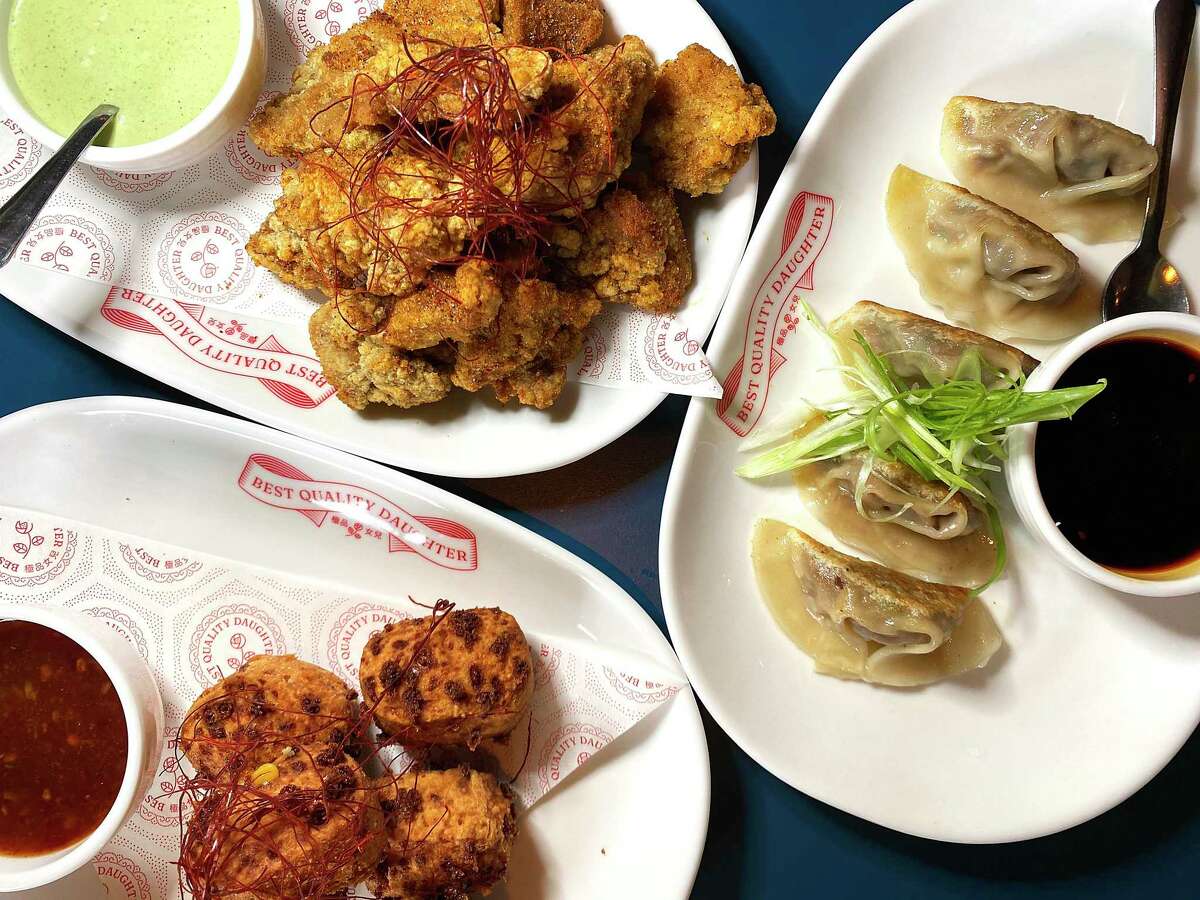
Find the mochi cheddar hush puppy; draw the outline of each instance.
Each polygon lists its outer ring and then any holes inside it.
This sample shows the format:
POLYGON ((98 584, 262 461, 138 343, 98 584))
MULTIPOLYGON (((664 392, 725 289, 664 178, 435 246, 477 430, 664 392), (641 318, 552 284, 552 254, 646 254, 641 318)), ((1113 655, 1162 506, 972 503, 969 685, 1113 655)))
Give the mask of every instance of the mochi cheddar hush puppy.
POLYGON ((191 706, 180 729, 180 744, 187 757, 200 773, 212 777, 229 768, 240 771, 270 761, 287 747, 333 745, 356 756, 361 748, 361 707, 356 692, 333 673, 290 655, 260 655, 252 658, 240 668, 203 692, 191 706))
POLYGON ((386 843, 381 857, 367 884, 377 897, 404 900, 431 900, 435 898, 465 898, 476 893, 487 894, 505 875, 518 829, 512 794, 493 775, 463 767, 447 770, 411 770, 401 775, 387 775, 378 781, 381 807, 386 821, 386 843))
POLYGON ((387 841, 379 791, 355 761, 331 746, 318 750, 292 748, 252 770, 246 770, 232 786, 208 792, 188 824, 181 850, 180 867, 189 896, 228 900, 292 900, 344 896, 347 889, 374 872, 387 841))
POLYGON ((392 623, 369 638, 362 657, 359 673, 364 696, 382 732, 406 745, 465 745, 474 750, 481 740, 510 733, 527 708, 534 688, 531 651, 515 618, 500 609, 468 609, 392 623))

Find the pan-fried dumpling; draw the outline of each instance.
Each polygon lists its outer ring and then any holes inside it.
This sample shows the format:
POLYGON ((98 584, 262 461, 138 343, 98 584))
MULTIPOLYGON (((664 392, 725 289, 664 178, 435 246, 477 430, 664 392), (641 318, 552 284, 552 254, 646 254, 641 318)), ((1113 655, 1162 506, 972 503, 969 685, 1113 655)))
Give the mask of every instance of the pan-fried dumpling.
POLYGON ((975 588, 987 582, 996 566, 996 549, 985 514, 960 492, 954 492, 944 484, 927 481, 903 463, 872 458, 864 450, 838 458, 809 464, 796 470, 795 478, 810 512, 842 541, 893 569, 924 580, 975 588), (863 482, 859 505, 854 498, 860 478, 863 482))
POLYGON ((760 592, 779 626, 798 647, 813 659, 817 673, 893 686, 914 686, 942 680, 986 665, 1003 641, 997 627, 980 600, 961 587, 933 584, 837 552, 794 528, 773 520, 760 520, 752 538, 752 556, 760 592))
POLYGON ((1099 321, 1099 293, 1080 291, 1080 266, 1077 257, 1046 231, 1012 213, 961 188, 927 177, 904 166, 897 166, 890 181, 886 203, 889 227, 924 298, 953 320, 990 333, 1048 340, 1070 336, 1099 321))
POLYGON ((1158 152, 1142 137, 1106 121, 1053 106, 994 101, 962 95, 951 99, 944 110, 941 153, 958 180, 968 189, 1011 210, 1050 231, 1070 233, 1091 244, 1138 238, 1147 204, 1149 177, 1158 164, 1158 152))
POLYGON ((1030 374, 1039 362, 1017 348, 973 331, 956 327, 906 311, 867 301, 860 301, 832 322, 829 331, 836 341, 849 344, 858 332, 876 353, 887 358, 896 374, 910 384, 917 382, 924 386, 941 384, 955 376, 968 353, 974 353, 986 364, 982 376, 984 385, 993 387, 1005 380, 1014 380, 1023 373, 1030 374))

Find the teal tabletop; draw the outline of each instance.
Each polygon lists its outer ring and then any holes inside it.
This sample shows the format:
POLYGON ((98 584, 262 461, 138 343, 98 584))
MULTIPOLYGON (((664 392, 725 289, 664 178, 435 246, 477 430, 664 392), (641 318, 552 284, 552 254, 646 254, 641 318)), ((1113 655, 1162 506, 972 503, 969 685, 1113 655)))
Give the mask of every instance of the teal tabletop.
MULTIPOLYGON (((909 837, 869 824, 802 795, 759 768, 706 716, 712 771, 712 810, 707 845, 693 896, 704 899, 818 897, 824 900, 846 897, 1200 897, 1200 737, 1194 736, 1172 763, 1139 793, 1107 814, 1062 834, 1026 843, 991 846, 952 845, 909 837)), ((658 583, 658 531, 664 491, 687 401, 674 396, 627 436, 581 462, 545 474, 494 480, 431 479, 441 486, 492 509, 566 547, 613 577, 664 627, 658 583)), ((828 85, 859 44, 904 3, 899 0, 858 0, 835 4, 804 0, 699 0, 727 36, 749 80, 761 84, 780 115, 777 133, 762 143, 760 205, 766 199, 792 147, 828 85)), ((5 364, 0 415, 54 400, 106 394, 134 395, 202 405, 69 339, 7 302, 0 302, 0 352, 5 364)))

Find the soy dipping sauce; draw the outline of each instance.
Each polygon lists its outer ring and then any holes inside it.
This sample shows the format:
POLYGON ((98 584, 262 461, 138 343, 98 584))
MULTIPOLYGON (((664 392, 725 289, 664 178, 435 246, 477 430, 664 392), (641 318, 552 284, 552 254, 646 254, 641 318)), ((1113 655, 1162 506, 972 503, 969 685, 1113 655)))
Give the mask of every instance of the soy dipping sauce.
POLYGON ((1147 334, 1119 338, 1089 350, 1066 370, 1055 387, 1080 386, 1106 378, 1109 386, 1080 409, 1072 419, 1039 424, 1035 446, 1035 463, 1041 491, 1049 512, 1064 536, 1087 557, 1103 566, 1134 575, 1151 575, 1180 568, 1200 559, 1200 351, 1171 337, 1147 334))

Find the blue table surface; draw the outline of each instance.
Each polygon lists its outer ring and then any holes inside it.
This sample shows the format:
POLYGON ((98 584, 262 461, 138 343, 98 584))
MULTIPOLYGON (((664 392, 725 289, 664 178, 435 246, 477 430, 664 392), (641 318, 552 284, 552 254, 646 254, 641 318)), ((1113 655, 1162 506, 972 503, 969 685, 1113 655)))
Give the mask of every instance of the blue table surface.
MULTIPOLYGON (((756 765, 705 715, 713 778, 713 803, 708 842, 693 896, 699 898, 861 897, 876 894, 893 897, 1139 896, 1200 897, 1200 736, 1194 736, 1171 764, 1137 795, 1105 815, 1065 833, 1035 841, 997 846, 960 846, 909 837, 861 821, 792 790, 756 765)), ((665 486, 687 402, 671 397, 641 425, 607 448, 578 463, 550 473, 494 480, 429 479, 561 544, 611 576, 636 599, 665 631, 658 581, 658 528, 665 486)), ((858 0, 837 4, 772 0, 701 0, 733 47, 749 79, 762 84, 780 116, 777 134, 762 142, 761 205, 825 89, 857 46, 903 3, 896 0, 858 0)), ((0 414, 51 401, 92 395, 134 395, 204 405, 95 353, 7 303, 0 303, 0 349, 5 375, 0 414)))

